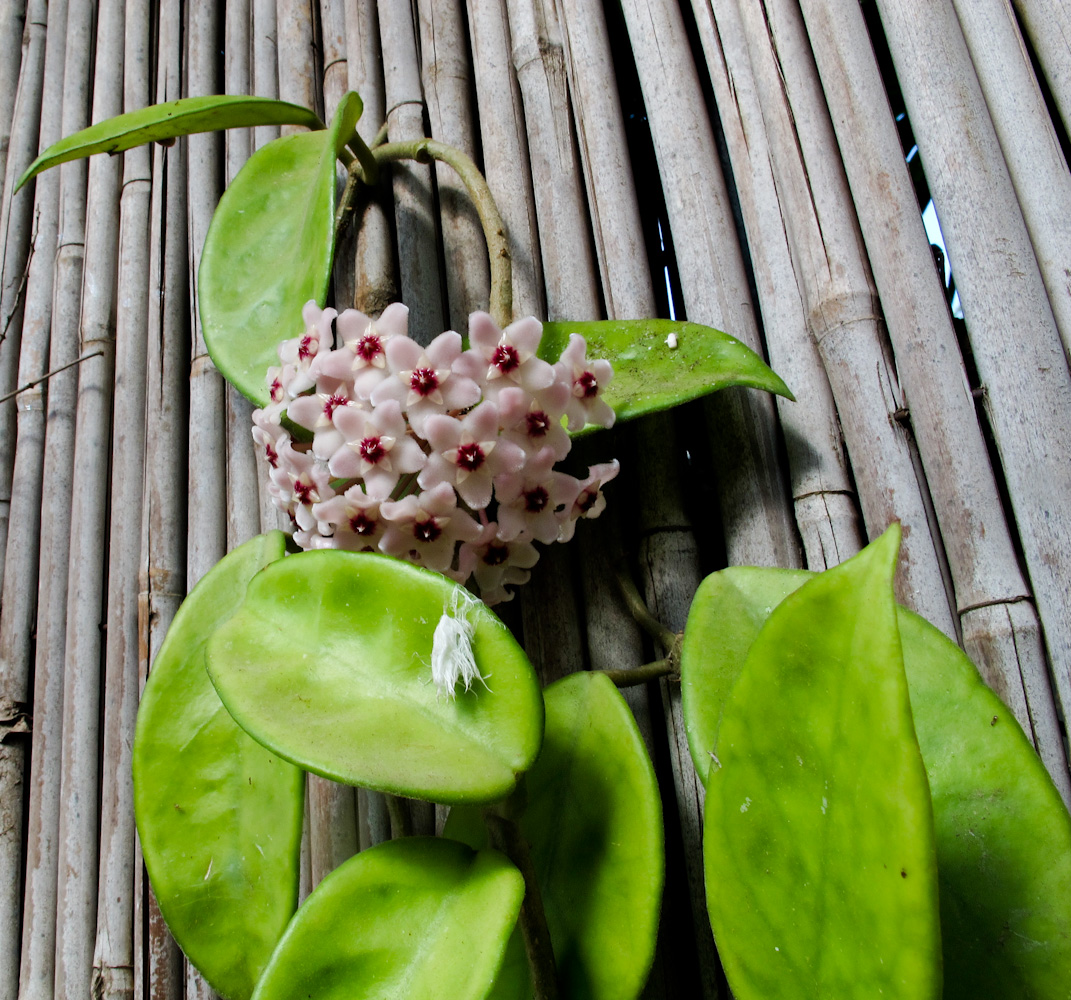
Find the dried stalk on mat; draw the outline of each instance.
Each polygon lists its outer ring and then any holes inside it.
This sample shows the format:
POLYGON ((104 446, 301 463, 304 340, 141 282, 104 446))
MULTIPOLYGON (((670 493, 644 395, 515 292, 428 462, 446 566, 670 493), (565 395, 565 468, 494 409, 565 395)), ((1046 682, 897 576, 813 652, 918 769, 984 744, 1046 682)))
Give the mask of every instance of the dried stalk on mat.
POLYGON ((469 0, 468 16, 473 68, 479 107, 479 122, 482 141, 484 174, 504 221, 512 258, 514 317, 546 315, 546 309, 528 147, 519 87, 509 54, 511 44, 504 0, 469 0))
MULTIPOLYGON (((148 316, 149 218, 151 203, 151 149, 139 146, 124 155, 120 219, 116 300, 124 306, 117 310, 115 337, 115 376, 105 676, 100 870, 94 962, 94 992, 102 1000, 124 1000, 132 995, 134 984, 134 943, 130 928, 134 917, 135 843, 131 757, 139 693, 139 592, 140 546, 131 543, 140 536, 145 454, 146 332, 148 316)), ((143 2, 126 6, 123 106, 130 111, 150 102, 150 4, 143 2)))
MULTIPOLYGON (((82 355, 98 349, 103 355, 79 365, 74 452, 63 718, 63 745, 60 780, 61 801, 57 898, 56 995, 63 998, 86 997, 92 990, 98 880, 100 819, 98 815, 102 620, 112 392, 114 363, 114 322, 119 220, 120 160, 98 156, 90 161, 86 208, 85 265, 79 327, 82 355)), ((103 120, 122 112, 124 7, 120 0, 109 0, 97 9, 97 36, 91 120, 103 120)))
MULTIPOLYGON (((317 45, 314 38, 312 0, 277 0, 277 17, 276 21, 279 98, 322 112, 319 99, 318 75, 316 68, 317 45)), ((301 127, 289 125, 281 128, 282 135, 303 131, 301 127)), ((194 50, 194 40, 190 39, 190 49, 194 50)))
MULTIPOLYGON (((1022 599, 1028 592, 1019 569, 969 392, 941 284, 930 270, 931 250, 923 228, 891 114, 877 115, 873 108, 883 106, 884 90, 861 15, 855 8, 805 3, 803 9, 875 279, 883 296, 884 312, 910 406, 912 424, 926 468, 954 583, 965 648, 1034 738, 1056 781, 1067 789, 1066 770, 1035 617, 1022 599)), ((791 5, 778 3, 775 27, 792 14, 791 5)))
POLYGON ((923 30, 909 4, 885 0, 878 3, 962 299, 974 361, 985 389, 984 404, 994 434, 1053 671, 1057 698, 1066 719, 1071 711, 1071 620, 1066 613, 1071 566, 1071 465, 1050 443, 1071 439, 1071 376, 1019 206, 950 0, 932 4, 923 30), (943 97, 953 85, 962 99, 950 104, 943 97))
POLYGON ((1071 12, 1064 5, 1051 3, 1047 0, 1011 0, 1034 48, 1066 130, 1071 131, 1071 12))
MULTIPOLYGON (((42 996, 51 991, 55 866, 42 871, 38 863, 42 850, 46 853, 54 838, 41 836, 42 797, 55 803, 59 790, 50 783, 41 787, 41 769, 46 757, 49 728, 60 714, 45 715, 46 693, 55 693, 59 685, 49 686, 45 671, 34 677, 35 692, 31 703, 32 642, 36 608, 45 434, 45 388, 39 384, 23 392, 17 403, 17 442, 13 469, 9 540, 0 605, 0 783, 0 812, 12 819, 0 840, 0 899, 10 914, 18 914, 23 900, 21 872, 25 857, 26 888, 24 920, 10 919, 0 931, 0 996, 15 996, 21 987, 25 996, 42 996), (42 983, 38 963, 20 963, 20 930, 23 945, 37 957, 42 957, 36 945, 43 935, 46 939, 48 977, 42 983), (37 892, 43 897, 48 929, 37 931, 42 910, 37 904, 37 892), (26 772, 25 749, 30 743, 29 796, 22 787, 26 772), (28 799, 25 843, 21 835, 21 806, 28 799), (32 707, 38 714, 30 736, 25 714, 32 707)), ((43 252, 30 258, 27 278, 19 368, 20 384, 40 379, 48 365, 53 269, 52 254, 43 252)), ((63 84, 61 71, 65 50, 66 4, 53 4, 48 13, 52 31, 46 37, 44 100, 54 107, 62 105, 63 84)), ((55 247, 58 224, 59 173, 54 172, 35 187, 34 211, 40 247, 55 247)), ((41 136, 46 143, 60 137, 58 116, 45 116, 41 136)))
MULTIPOLYGON (((467 56, 466 29, 461 0, 417 0, 423 87, 432 137, 461 150, 471 157, 475 155, 476 131, 470 99, 472 69, 467 56)), ((484 239, 478 216, 463 182, 446 163, 435 163, 440 225, 443 244, 449 327, 455 330, 465 330, 470 312, 484 308, 489 295, 490 279, 483 248, 484 239)))
POLYGON ((1071 355, 1071 291, 1066 277, 1071 257, 1071 176, 1021 35, 1009 0, 952 0, 1026 224, 1065 350, 1071 355))
MULTIPOLYGON (((446 329, 438 262, 435 215, 429 167, 416 164, 398 164, 392 166, 395 223, 401 299, 411 309, 409 335, 419 342, 426 343, 446 329)), ((414 28, 408 9, 398 4, 381 4, 378 11, 382 51, 392 54, 383 64, 387 124, 391 141, 397 141, 425 137, 424 109, 414 28)))
MULTIPOLYGON (((12 197, 15 182, 36 155, 39 135, 45 52, 45 27, 47 3, 36 0, 29 11, 29 25, 15 101, 3 186, 3 199, 0 203, 0 393, 8 393, 15 387, 19 358, 19 343, 28 265, 34 242, 33 200, 30 191, 23 191, 18 198, 12 197)), ((13 400, 0 404, 0 549, 6 546, 16 434, 16 409, 13 400)), ((0 582, 4 571, 0 565, 0 582)))
POLYGON ((695 0, 692 5, 718 105, 747 233, 770 363, 794 391, 796 402, 778 398, 776 405, 786 447, 796 518, 809 568, 821 571, 855 554, 865 543, 865 531, 858 507, 832 391, 807 323, 807 309, 793 266, 792 251, 774 177, 771 147, 774 141, 764 120, 765 103, 755 83, 735 1, 712 3, 695 0))

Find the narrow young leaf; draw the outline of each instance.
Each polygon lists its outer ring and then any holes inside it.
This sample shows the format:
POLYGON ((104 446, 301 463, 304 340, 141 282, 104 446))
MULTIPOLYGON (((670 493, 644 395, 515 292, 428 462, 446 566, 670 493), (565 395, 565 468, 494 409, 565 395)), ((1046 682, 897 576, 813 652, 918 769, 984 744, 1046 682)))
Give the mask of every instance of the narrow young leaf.
POLYGON ((297 905, 300 845, 304 799, 304 773, 263 748, 237 726, 217 696, 204 667, 204 645, 210 635, 240 605, 248 581, 264 566, 283 557, 285 537, 278 531, 252 539, 223 559, 199 582, 178 611, 154 663, 139 708, 133 753, 134 807, 140 842, 151 883, 171 933, 214 990, 229 1000, 248 998, 297 905))
POLYGON ((255 152, 241 169, 219 202, 207 235, 198 275, 198 299, 204 337, 210 354, 219 371, 250 400, 263 407, 268 401, 266 369, 279 363, 277 349, 281 341, 303 334, 302 307, 310 298, 323 305, 329 283, 334 246, 337 155, 351 137, 363 107, 358 94, 351 92, 341 102, 329 129, 278 138, 255 152))
POLYGON ((15 191, 41 171, 71 160, 99 153, 115 154, 139 145, 196 133, 232 128, 287 124, 300 125, 313 129, 324 129, 324 124, 315 113, 306 108, 274 99, 244 96, 212 95, 181 99, 148 107, 111 118, 66 137, 43 151, 18 180, 15 191))
MULTIPOLYGON (((613 367, 614 377, 602 396, 614 410, 619 422, 673 407, 723 388, 737 385, 766 390, 793 400, 792 392, 753 350, 724 332, 698 324, 656 319, 577 322, 563 321, 544 323, 538 355, 548 362, 557 363, 573 332, 587 339, 587 358, 608 360, 613 367)), ((590 425, 582 434, 599 429, 590 425)))
POLYGON ((720 763, 708 775, 704 839, 708 910, 730 986, 739 1000, 795 1000, 886 997, 890 1000, 935 1000, 942 994, 941 951, 934 825, 926 774, 914 732, 892 588, 899 533, 895 527, 857 556, 808 582, 776 608, 752 645, 744 667, 723 708, 716 751, 720 763))

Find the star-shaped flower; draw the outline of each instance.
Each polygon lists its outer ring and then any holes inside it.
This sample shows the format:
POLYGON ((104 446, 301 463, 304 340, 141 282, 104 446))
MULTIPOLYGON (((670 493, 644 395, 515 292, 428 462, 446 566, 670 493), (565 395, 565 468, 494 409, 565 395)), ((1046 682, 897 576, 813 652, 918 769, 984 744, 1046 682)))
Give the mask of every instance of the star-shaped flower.
POLYGON ((445 482, 419 494, 412 494, 397 501, 381 503, 381 513, 390 521, 380 543, 380 550, 384 553, 422 563, 429 568, 444 573, 452 564, 456 542, 473 541, 480 534, 480 526, 468 515, 456 506, 457 497, 452 487, 445 482))
POLYGON ((616 418, 614 411, 600 396, 612 377, 612 368, 608 361, 602 360, 589 361, 586 357, 586 341, 580 334, 570 334, 569 343, 555 367, 559 378, 571 385, 572 396, 567 409, 569 429, 574 431, 582 428, 588 423, 597 424, 607 428, 612 427, 616 418))

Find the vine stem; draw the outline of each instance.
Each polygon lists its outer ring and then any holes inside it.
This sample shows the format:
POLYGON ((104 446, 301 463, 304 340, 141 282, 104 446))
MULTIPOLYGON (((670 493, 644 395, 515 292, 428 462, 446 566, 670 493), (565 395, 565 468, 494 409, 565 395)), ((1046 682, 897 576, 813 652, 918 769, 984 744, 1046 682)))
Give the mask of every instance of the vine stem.
POLYGON ((520 871, 524 879, 525 889, 519 920, 532 978, 534 1000, 559 1000, 559 990, 554 955, 538 882, 531 860, 528 844, 516 822, 488 809, 483 813, 491 845, 506 855, 520 871))
POLYGON ((664 648, 669 659, 674 659, 674 652, 679 645, 680 637, 654 617, 648 608, 630 576, 622 571, 616 573, 618 586, 632 616, 642 628, 664 648))
MULTIPOLYGON (((402 160, 413 160, 423 163, 439 160, 451 166, 465 185, 479 216, 487 244, 491 276, 490 313, 500 327, 506 327, 513 319, 512 284, 512 260, 505 232, 505 225, 485 179, 472 159, 460 150, 430 138, 398 142, 379 142, 378 134, 371 149, 365 148, 365 152, 378 164, 402 160)), ((336 218, 336 233, 347 222, 358 182, 368 183, 363 154, 348 166, 348 178, 336 218)))
POLYGON ((679 665, 676 657, 671 656, 631 669, 592 671, 606 675, 618 688, 633 686, 666 677, 673 677, 679 675, 679 665))

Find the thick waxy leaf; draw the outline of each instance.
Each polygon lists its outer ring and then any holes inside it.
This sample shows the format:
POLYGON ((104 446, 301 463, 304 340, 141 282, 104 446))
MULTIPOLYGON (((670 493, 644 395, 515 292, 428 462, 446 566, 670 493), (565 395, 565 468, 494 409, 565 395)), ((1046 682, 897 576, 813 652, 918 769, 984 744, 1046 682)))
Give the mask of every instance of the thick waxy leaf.
POLYGON ((681 647, 681 677, 683 713, 690 750, 697 773, 705 783, 712 764, 724 704, 743 667, 752 644, 774 608, 788 595, 815 575, 808 571, 747 567, 731 567, 705 577, 697 590, 690 609, 681 647))
POLYGON ((496 973, 510 932, 517 919, 524 890, 521 874, 501 855, 492 851, 475 852, 453 841, 430 838, 409 838, 387 842, 353 857, 324 879, 294 917, 255 992, 256 1000, 483 1000, 496 973))
POLYGON ((41 171, 65 162, 99 153, 115 154, 142 144, 196 133, 239 127, 288 124, 300 125, 321 130, 324 126, 315 113, 304 107, 273 99, 244 96, 213 95, 187 98, 151 106, 103 121, 63 139, 43 151, 19 179, 16 190, 41 171))
POLYGON ((777 607, 750 648, 745 665, 724 706, 715 751, 720 761, 708 775, 704 845, 708 907, 729 983, 739 1000, 882 997, 921 1000, 940 997, 942 980, 935 843, 929 789, 913 726, 892 590, 899 531, 895 527, 859 555, 807 583, 777 607))
MULTIPOLYGON (((547 721, 543 749, 513 807, 524 812, 519 824, 531 847, 532 860, 538 876, 564 997, 574 1000, 626 1000, 640 995, 653 959, 664 873, 663 831, 660 800, 651 762, 630 710, 613 684, 601 674, 577 673, 545 689, 547 721)), ((523 945, 517 931, 491 997, 497 1000, 525 1000, 533 995, 523 945)), ((454 808, 444 833, 478 847, 488 841, 477 809, 454 808)))
POLYGON ((1041 762, 1014 719, 960 649, 931 624, 901 608, 900 625, 916 729, 929 776, 936 828, 945 970, 944 1000, 1053 1000, 1066 996, 1071 982, 1071 819, 1041 762))
POLYGON ((268 402, 266 369, 279 363, 277 351, 280 342, 303 334, 302 307, 311 298, 323 305, 330 276, 334 244, 337 154, 350 138, 363 108, 359 97, 351 92, 340 104, 329 129, 283 137, 265 145, 251 156, 221 198, 207 235, 198 276, 198 298, 204 338, 210 354, 219 371, 250 400, 262 406, 268 402))
POLYGON ((214 635, 207 653, 208 670, 220 695, 237 722, 263 744, 300 766, 340 781, 441 802, 488 802, 507 795, 538 754, 543 730, 542 698, 531 664, 506 628, 485 605, 474 600, 464 610, 475 629, 471 648, 487 687, 478 682, 452 699, 441 695, 431 680, 432 633, 461 588, 444 577, 388 557, 331 550, 302 553, 268 567, 251 582, 243 607, 214 635))
MULTIPOLYGON (((898 620, 916 732, 927 770, 933 804, 938 864, 946 1000, 984 996, 996 1000, 1061 997, 1071 962, 1071 819, 1037 756, 1018 725, 960 649, 922 619, 900 607, 898 620)), ((682 652, 682 682, 686 725, 697 769, 710 764, 723 702, 744 665, 747 652, 774 607, 815 574, 800 571, 733 567, 705 579, 692 606, 682 652)))
POLYGON ((552 363, 557 362, 572 333, 579 333, 587 340, 587 358, 608 360, 613 367, 613 379, 602 395, 621 421, 673 407, 719 389, 737 385, 766 390, 793 399, 787 385, 751 349, 726 333, 699 324, 655 319, 576 322, 545 322, 538 356, 552 363), (667 344, 675 338, 675 348, 667 344))
POLYGON ((284 556, 284 535, 275 532, 253 539, 223 559, 193 590, 177 613, 152 668, 139 709, 133 755, 135 817, 149 877, 168 926, 185 953, 216 991, 231 1000, 245 1000, 250 994, 297 905, 304 774, 251 740, 233 721, 221 703, 205 671, 203 651, 208 636, 240 605, 248 580, 265 565, 284 556))

